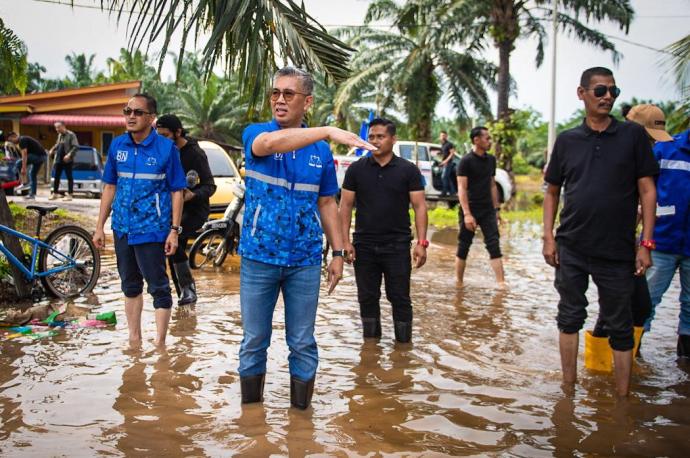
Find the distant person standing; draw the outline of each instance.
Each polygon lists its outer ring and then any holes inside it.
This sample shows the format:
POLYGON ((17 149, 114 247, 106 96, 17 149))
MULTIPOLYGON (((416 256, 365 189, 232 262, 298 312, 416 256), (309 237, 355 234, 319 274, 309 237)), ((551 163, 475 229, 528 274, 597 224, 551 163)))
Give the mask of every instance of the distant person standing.
POLYGON ((10 132, 7 140, 17 145, 21 155, 21 159, 17 161, 23 183, 27 181, 27 170, 30 186, 30 193, 25 197, 28 199, 35 199, 37 190, 38 180, 38 174, 42 165, 46 161, 47 155, 45 150, 41 144, 35 139, 29 136, 20 136, 14 132, 10 132))
POLYGON ((188 241, 191 237, 195 237, 196 233, 207 220, 210 212, 210 198, 215 191, 216 187, 206 154, 197 141, 187 136, 180 120, 176 115, 168 114, 159 117, 156 121, 157 133, 173 141, 179 150, 182 164, 188 183, 183 192, 184 204, 181 223, 183 230, 178 239, 179 243, 175 254, 170 258, 176 279, 175 283, 178 288, 179 306, 195 303, 197 299, 196 285, 189 265, 186 250, 188 241))
POLYGON ((412 261, 417 268, 423 266, 426 260, 426 249, 430 243, 426 240, 427 222, 427 208, 420 170, 412 163, 393 154, 393 146, 396 141, 396 126, 391 120, 376 118, 370 124, 368 140, 377 149, 367 157, 360 159, 350 166, 346 172, 341 192, 340 215, 346 261, 354 264, 364 338, 381 336, 380 306, 381 280, 385 279, 386 296, 392 305, 395 337, 398 342, 405 343, 411 341, 412 323, 412 305, 410 297, 410 280, 412 261), (413 250, 412 260, 410 254, 411 233, 409 211, 410 203, 414 211, 416 230, 418 241, 413 250), (350 241, 350 228, 353 208, 356 203, 356 219, 353 245, 350 241))
POLYGON ((110 146, 103 176, 104 185, 99 215, 93 240, 97 247, 102 248, 105 244, 104 225, 112 209, 112 226, 118 271, 121 279, 121 289, 125 296, 125 311, 128 323, 130 344, 137 347, 142 342, 141 319, 143 307, 143 285, 146 280, 148 293, 152 296, 157 331, 155 342, 156 346, 164 346, 171 314, 172 296, 166 271, 165 258, 174 254, 178 246, 178 235, 184 231, 180 225, 186 181, 179 153, 172 141, 156 133, 152 126, 157 110, 156 99, 146 94, 136 94, 131 97, 123 111, 127 132, 115 138, 110 146))
POLYGON ((448 135, 446 131, 441 131, 439 138, 441 142, 441 154, 442 160, 439 166, 443 168, 442 177, 442 190, 441 197, 454 195, 457 191, 455 181, 454 183, 455 167, 454 157, 455 147, 448 139, 448 135))
POLYGON ((588 302, 585 295, 590 275, 598 288, 601 318, 608 328, 609 343, 613 351, 616 391, 619 396, 628 396, 634 343, 631 305, 634 288, 633 275, 643 275, 651 265, 650 250, 653 246, 656 195, 654 177, 659 171, 643 126, 630 122, 619 122, 609 114, 620 91, 609 68, 595 67, 583 71, 577 93, 579 99, 583 101, 586 115, 582 125, 561 133, 556 139, 545 177, 547 184, 544 202, 543 254, 546 262, 555 267, 555 285, 560 296, 557 319, 563 381, 568 384, 576 382, 579 333, 585 322, 588 302), (636 250, 635 235, 638 201, 641 205, 643 226, 640 246, 636 250), (560 224, 555 236, 553 230, 562 187, 564 191, 564 205, 560 215, 560 224))
POLYGON ((54 200, 58 198, 58 192, 62 174, 63 170, 68 180, 68 192, 64 195, 64 200, 68 201, 72 200, 74 182, 72 172, 74 159, 78 150, 79 146, 76 134, 66 128, 64 122, 58 121, 53 124, 58 134, 57 143, 50 149, 50 155, 55 157, 55 174, 52 193, 48 200, 54 200))
POLYGON ((496 166, 496 158, 488 153, 492 146, 491 137, 486 127, 480 126, 473 128, 470 133, 470 139, 472 143, 472 151, 463 157, 457 167, 457 175, 458 193, 460 205, 459 214, 459 224, 458 247, 455 260, 457 285, 463 286, 467 258, 477 227, 481 228, 485 243, 490 259, 490 265, 495 275, 498 286, 503 287, 505 283, 498 224, 500 220, 500 206, 495 178, 496 166))

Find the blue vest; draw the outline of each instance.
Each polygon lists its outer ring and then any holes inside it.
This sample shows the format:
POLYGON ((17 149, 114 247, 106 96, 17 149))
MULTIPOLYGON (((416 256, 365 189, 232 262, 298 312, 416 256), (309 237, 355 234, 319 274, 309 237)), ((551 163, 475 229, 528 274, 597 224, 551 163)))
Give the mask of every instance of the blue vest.
POLYGON ((319 265, 321 260, 323 234, 317 200, 321 196, 333 196, 339 191, 332 154, 326 142, 321 141, 292 152, 259 157, 252 154, 251 150, 254 139, 261 133, 279 130, 280 126, 274 120, 268 123, 253 124, 248 126, 243 133, 246 162, 245 168, 246 196, 242 233, 239 250, 240 255, 252 260, 285 267, 319 265))
POLYGON ((186 185, 185 177, 179 157, 179 152, 171 141, 153 131, 139 144, 134 143, 130 135, 126 133, 114 139, 110 147, 104 173, 103 182, 117 185, 112 210, 112 230, 119 234, 127 234, 130 242, 163 241, 170 229, 172 212, 171 192, 183 189, 186 185))
POLYGON ((690 130, 674 136, 674 141, 656 143, 654 153, 659 162, 660 172, 657 181, 657 202, 660 207, 674 207, 675 214, 659 216, 656 221, 654 235, 658 251, 686 256, 690 256, 690 130))

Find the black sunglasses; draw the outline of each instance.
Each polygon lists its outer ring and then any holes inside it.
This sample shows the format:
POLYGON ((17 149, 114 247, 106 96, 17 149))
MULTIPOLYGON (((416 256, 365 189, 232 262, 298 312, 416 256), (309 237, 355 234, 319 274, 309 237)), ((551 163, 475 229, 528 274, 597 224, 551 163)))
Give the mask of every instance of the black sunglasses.
POLYGON ((607 90, 613 98, 617 98, 621 92, 620 88, 614 85, 608 87, 604 85, 597 85, 591 88, 595 97, 601 97, 605 96, 607 90))
POLYGON ((151 114, 151 112, 140 109, 132 109, 128 107, 123 108, 123 113, 125 116, 129 116, 133 113, 136 117, 140 117, 146 114, 151 114))

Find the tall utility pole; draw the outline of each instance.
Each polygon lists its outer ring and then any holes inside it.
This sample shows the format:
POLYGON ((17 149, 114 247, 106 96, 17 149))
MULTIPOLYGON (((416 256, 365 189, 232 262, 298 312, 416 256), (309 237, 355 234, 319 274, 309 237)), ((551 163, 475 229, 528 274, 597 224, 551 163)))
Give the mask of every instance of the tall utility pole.
POLYGON ((551 79, 550 110, 548 130, 547 159, 548 164, 555 140, 556 134, 555 116, 556 108, 556 74, 557 52, 557 36, 558 24, 557 20, 558 14, 558 0, 553 0, 552 19, 552 58, 551 79))

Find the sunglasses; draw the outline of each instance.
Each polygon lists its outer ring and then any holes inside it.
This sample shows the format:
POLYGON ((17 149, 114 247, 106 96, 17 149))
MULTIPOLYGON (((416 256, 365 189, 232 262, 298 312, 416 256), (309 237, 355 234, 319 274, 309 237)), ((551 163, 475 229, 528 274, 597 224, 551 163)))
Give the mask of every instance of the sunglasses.
POLYGON ((605 96, 607 90, 613 98, 617 98, 621 92, 620 88, 614 85, 608 87, 604 85, 598 85, 591 88, 595 97, 601 97, 605 96))
POLYGON ((129 116, 133 113, 136 117, 140 117, 146 114, 146 115, 151 114, 151 112, 140 109, 132 109, 128 107, 123 108, 123 113, 125 116, 129 116))
POLYGON ((291 102, 297 94, 308 96, 312 94, 308 94, 294 91, 288 89, 283 91, 273 88, 270 94, 271 101, 276 101, 280 98, 281 94, 286 102, 291 102))

